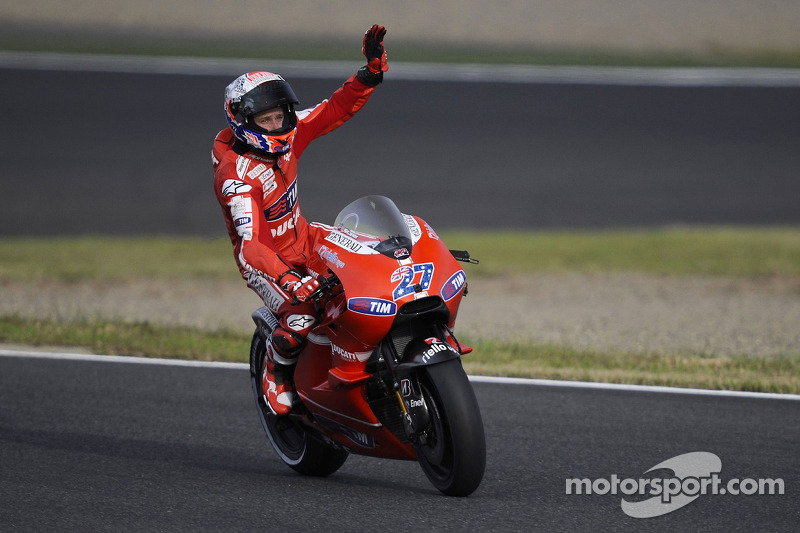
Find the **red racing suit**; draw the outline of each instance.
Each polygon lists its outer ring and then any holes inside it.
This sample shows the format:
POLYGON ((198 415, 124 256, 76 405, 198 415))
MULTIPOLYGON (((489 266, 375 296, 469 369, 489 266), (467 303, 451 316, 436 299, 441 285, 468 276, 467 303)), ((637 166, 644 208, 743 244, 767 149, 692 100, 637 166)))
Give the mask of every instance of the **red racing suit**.
POLYGON ((233 247, 234 255, 243 278, 275 313, 287 296, 276 290, 278 277, 290 269, 314 275, 315 271, 312 259, 313 243, 324 232, 324 228, 307 222, 301 213, 297 195, 297 164, 306 147, 315 139, 339 127, 365 105, 375 88, 364 84, 353 75, 326 100, 311 108, 297 112, 297 130, 289 151, 281 155, 274 155, 254 150, 236 139, 230 127, 223 130, 216 136, 213 146, 212 161, 215 173, 214 189, 224 217, 233 247))

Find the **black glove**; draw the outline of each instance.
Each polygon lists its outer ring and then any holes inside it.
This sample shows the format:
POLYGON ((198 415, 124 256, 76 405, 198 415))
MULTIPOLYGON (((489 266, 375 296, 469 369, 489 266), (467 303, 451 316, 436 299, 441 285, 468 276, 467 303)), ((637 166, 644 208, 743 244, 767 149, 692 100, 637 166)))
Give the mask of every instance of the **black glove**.
POLYGON ((383 40, 387 30, 383 27, 378 25, 374 25, 365 33, 362 46, 362 52, 365 56, 367 60, 367 66, 371 73, 376 74, 388 71, 387 55, 383 44, 383 40))
POLYGON ((367 60, 367 65, 359 70, 357 76, 360 81, 365 84, 371 86, 375 86, 382 82, 384 72, 388 71, 387 55, 383 44, 383 40, 387 30, 383 27, 378 25, 373 25, 364 35, 362 46, 362 52, 367 60))

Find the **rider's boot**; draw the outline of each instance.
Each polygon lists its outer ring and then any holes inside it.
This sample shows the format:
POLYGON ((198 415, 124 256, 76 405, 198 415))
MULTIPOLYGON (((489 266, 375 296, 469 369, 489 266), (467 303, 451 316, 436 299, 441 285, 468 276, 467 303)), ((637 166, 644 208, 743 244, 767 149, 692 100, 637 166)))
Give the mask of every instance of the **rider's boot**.
POLYGON ((313 303, 309 302, 298 305, 293 305, 288 300, 279 316, 279 325, 266 340, 266 362, 262 382, 263 388, 270 409, 277 415, 284 415, 290 413, 294 397, 294 390, 292 386, 292 373, 307 336, 315 322, 313 303))
POLYGON ((265 363, 262 376, 262 386, 267 403, 271 411, 278 416, 287 415, 291 410, 294 399, 294 390, 291 383, 291 376, 296 359, 281 355, 274 345, 271 335, 266 341, 266 352, 265 363))

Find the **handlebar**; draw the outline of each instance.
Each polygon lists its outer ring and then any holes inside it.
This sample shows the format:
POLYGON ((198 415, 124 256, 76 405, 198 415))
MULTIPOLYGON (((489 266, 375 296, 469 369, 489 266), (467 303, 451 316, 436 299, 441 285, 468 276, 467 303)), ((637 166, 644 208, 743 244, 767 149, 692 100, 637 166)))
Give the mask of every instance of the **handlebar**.
MULTIPOLYGON (((325 297, 327 293, 333 294, 334 287, 341 286, 341 282, 335 274, 328 277, 320 276, 317 280, 319 286, 309 297, 309 301, 318 302, 325 297)), ((301 303, 293 294, 292 299, 292 305, 298 305, 301 303)))
POLYGON ((318 300, 324 297, 326 293, 330 292, 332 295, 334 287, 342 285, 336 274, 333 274, 329 277, 322 276, 318 279, 319 287, 311 294, 310 298, 314 300, 318 300))

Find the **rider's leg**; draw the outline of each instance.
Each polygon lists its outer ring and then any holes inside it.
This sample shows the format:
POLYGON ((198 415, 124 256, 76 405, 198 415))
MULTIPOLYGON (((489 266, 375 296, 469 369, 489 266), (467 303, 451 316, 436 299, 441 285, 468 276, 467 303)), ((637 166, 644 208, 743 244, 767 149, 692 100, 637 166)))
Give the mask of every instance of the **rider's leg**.
MULTIPOLYGON (((280 415, 286 414, 290 411, 294 398, 292 379, 295 364, 298 356, 303 347, 307 336, 316 321, 313 303, 309 302, 293 305, 290 297, 275 283, 269 278, 252 273, 247 278, 248 286, 255 291, 278 319, 279 325, 266 340, 266 354, 262 377, 262 384, 268 404, 274 413, 280 415)), ((309 252, 305 253, 305 257, 316 257, 309 251, 314 249, 315 241, 324 237, 331 230, 323 226, 314 225, 309 230, 309 236, 306 245, 309 252)), ((311 260, 308 265, 317 268, 320 273, 325 267, 324 263, 317 259, 318 264, 311 260)))
POLYGON ((287 300, 278 310, 279 325, 266 340, 266 362, 262 378, 262 385, 271 409, 278 415, 285 415, 291 410, 294 394, 291 382, 292 375, 297 358, 304 345, 307 336, 316 321, 314 314, 313 303, 307 302, 294 306, 287 300))
POLYGON ((297 356, 302 348, 303 343, 314 322, 313 304, 291 305, 291 299, 278 285, 268 278, 252 273, 247 278, 247 285, 258 294, 278 320, 278 326, 266 340, 264 364, 262 371, 262 386, 267 403, 272 411, 279 415, 287 414, 291 409, 294 398, 294 393, 291 380, 297 356))

